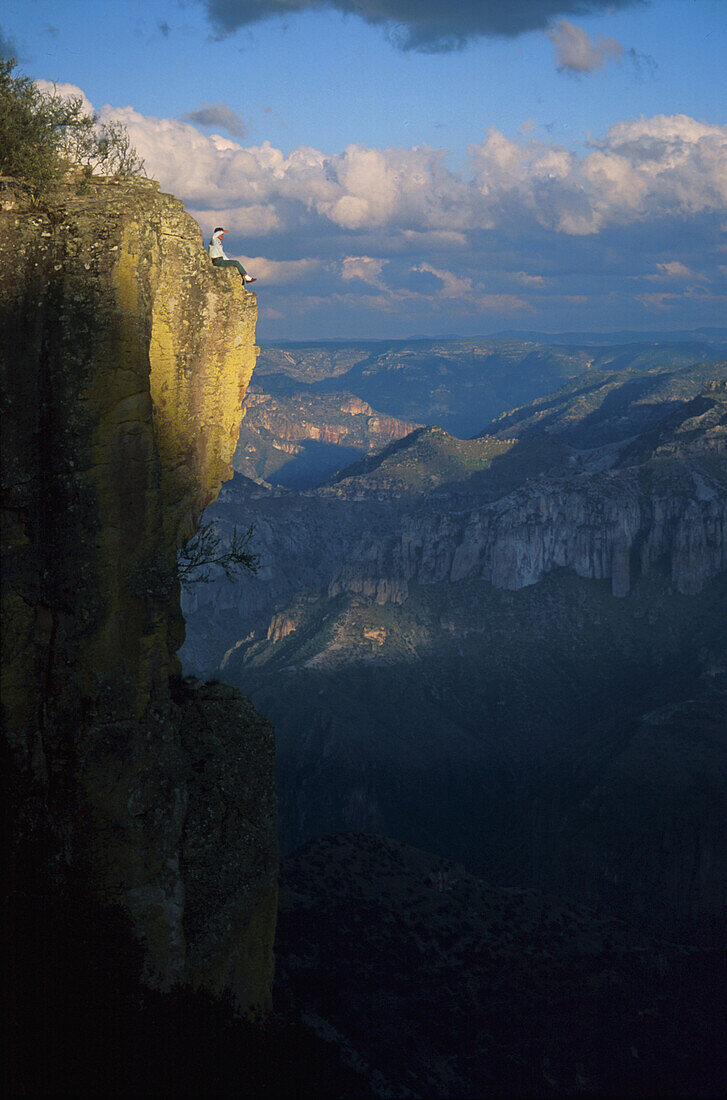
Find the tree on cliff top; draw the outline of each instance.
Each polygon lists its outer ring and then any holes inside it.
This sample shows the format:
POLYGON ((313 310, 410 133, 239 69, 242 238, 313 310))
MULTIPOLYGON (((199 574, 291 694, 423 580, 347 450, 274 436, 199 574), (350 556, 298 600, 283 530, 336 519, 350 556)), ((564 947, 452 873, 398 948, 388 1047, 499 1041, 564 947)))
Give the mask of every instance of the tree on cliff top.
POLYGON ((82 167, 88 176, 95 171, 105 175, 124 177, 140 175, 143 171, 143 162, 132 147, 125 127, 117 122, 101 123, 97 114, 90 114, 84 110, 82 96, 67 97, 42 91, 31 78, 15 72, 16 59, 0 57, 0 174, 13 176, 28 182, 36 194, 43 194, 73 166, 82 167))

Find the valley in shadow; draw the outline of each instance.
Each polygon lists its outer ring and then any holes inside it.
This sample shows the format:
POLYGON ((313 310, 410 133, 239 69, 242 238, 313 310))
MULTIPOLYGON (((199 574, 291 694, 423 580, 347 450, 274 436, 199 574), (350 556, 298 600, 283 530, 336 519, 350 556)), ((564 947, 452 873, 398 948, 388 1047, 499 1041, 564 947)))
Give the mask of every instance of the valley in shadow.
POLYGON ((296 491, 236 476, 208 514, 224 537, 239 523, 253 523, 261 571, 233 586, 221 578, 186 596, 187 641, 181 653, 188 673, 218 676, 247 692, 276 727, 280 836, 284 854, 277 952, 277 998, 377 1096, 718 1096, 724 1092, 727 882, 727 363, 656 361, 648 348, 640 364, 614 356, 610 366, 587 368, 553 391, 480 424, 481 435, 463 441, 439 426, 416 427, 311 487, 296 491))

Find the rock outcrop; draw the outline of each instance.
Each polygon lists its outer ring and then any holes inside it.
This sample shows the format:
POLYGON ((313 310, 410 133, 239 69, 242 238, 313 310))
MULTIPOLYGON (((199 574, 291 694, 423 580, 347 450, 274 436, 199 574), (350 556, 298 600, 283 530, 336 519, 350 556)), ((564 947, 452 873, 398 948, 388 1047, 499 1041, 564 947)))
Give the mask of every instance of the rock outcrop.
POLYGON ((4 180, 0 192, 0 240, 3 433, 3 726, 18 803, 17 844, 42 831, 53 839, 44 856, 50 868, 81 867, 96 900, 125 912, 144 947, 146 979, 161 988, 187 983, 214 993, 231 990, 242 1010, 265 1010, 270 994, 276 899, 275 807, 272 730, 233 689, 183 684, 176 654, 184 638, 176 566, 176 553, 194 533, 201 513, 230 475, 245 393, 255 362, 256 297, 244 291, 236 272, 214 270, 203 250, 199 229, 178 201, 143 179, 126 184, 92 179, 81 192, 70 188, 43 208, 33 208, 21 185, 4 180))
POLYGON ((378 412, 359 397, 343 392, 317 394, 306 392, 275 396, 260 392, 248 392, 245 404, 247 414, 234 460, 234 467, 246 476, 284 485, 302 488, 315 486, 342 467, 407 435, 418 425, 378 412))
POLYGON ((333 599, 343 595, 373 597, 378 604, 404 604, 416 586, 436 586, 483 580, 498 589, 518 592, 563 567, 583 578, 609 582, 613 596, 626 597, 640 576, 666 574, 677 593, 694 596, 727 567, 727 490, 723 465, 727 435, 727 390, 722 379, 693 402, 684 404, 675 424, 666 423, 661 436, 586 452, 517 440, 459 441, 437 428, 422 429, 385 450, 392 462, 377 457, 355 464, 342 479, 309 492, 282 496, 239 478, 225 488, 213 510, 223 532, 244 521, 255 525, 255 547, 265 565, 256 579, 231 586, 223 578, 184 599, 190 628, 182 658, 199 673, 211 674, 234 647, 275 634, 274 615, 286 616, 292 602, 304 593, 311 598, 333 599), (445 477, 450 446, 458 455, 472 453, 445 477))
POLYGON ((325 409, 323 400, 300 396, 283 403, 280 399, 264 393, 249 393, 246 398, 247 426, 269 433, 276 446, 283 448, 284 444, 298 444, 306 439, 339 445, 365 441, 369 450, 378 449, 412 431, 417 425, 397 418, 379 414, 366 402, 350 394, 334 394, 329 397, 325 409))
POLYGON ((626 596, 634 577, 666 562, 677 591, 693 595, 727 565, 727 499, 721 486, 711 486, 701 499, 670 495, 642 494, 636 477, 614 478, 604 477, 599 486, 551 486, 520 491, 493 505, 462 514, 415 516, 404 517, 393 551, 394 569, 391 579, 381 577, 385 562, 372 563, 366 546, 346 564, 331 584, 336 591, 367 591, 373 583, 379 593, 389 589, 398 594, 411 581, 426 584, 481 576, 499 588, 516 590, 537 582, 544 574, 558 567, 572 568, 581 577, 610 580, 614 596, 626 596), (365 575, 373 566, 373 576, 365 575))

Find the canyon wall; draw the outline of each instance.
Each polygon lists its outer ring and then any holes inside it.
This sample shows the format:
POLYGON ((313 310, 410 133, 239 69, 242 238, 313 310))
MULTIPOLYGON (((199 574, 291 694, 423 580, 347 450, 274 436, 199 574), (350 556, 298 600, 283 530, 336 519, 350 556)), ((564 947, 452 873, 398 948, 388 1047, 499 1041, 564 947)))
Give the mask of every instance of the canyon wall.
POLYGON ((696 595, 710 579, 727 566, 727 500, 721 485, 707 486, 702 478, 693 488, 694 495, 643 493, 636 476, 604 478, 596 486, 551 485, 519 491, 488 507, 457 514, 405 516, 386 556, 372 554, 370 545, 359 545, 329 585, 329 596, 341 591, 380 593, 381 603, 388 598, 401 599, 411 582, 426 584, 482 577, 497 587, 516 590, 537 582, 544 574, 558 567, 572 568, 580 577, 610 580, 614 596, 626 596, 635 577, 665 562, 677 591, 696 595), (388 576, 386 558, 391 564, 388 576))
MULTIPOLYGON (((329 596, 341 591, 380 593, 379 599, 402 599, 411 583, 427 584, 481 577, 498 588, 517 590, 532 584, 556 568, 569 568, 583 578, 610 580, 613 596, 625 597, 638 576, 657 570, 666 571, 679 594, 694 595, 727 566, 727 498, 723 463, 727 450, 727 382, 718 380, 671 418, 658 433, 624 448, 619 458, 607 449, 591 452, 585 461, 574 451, 567 462, 567 472, 530 478, 498 499, 465 507, 441 494, 439 508, 415 508, 402 516, 386 545, 379 548, 364 537, 346 556, 346 563, 331 580, 329 596)), ((519 445, 517 441, 504 461, 514 461, 519 445)), ((342 491, 357 492, 354 478, 349 489, 344 481, 342 491)))
POLYGON ((345 392, 315 393, 309 391, 277 396, 259 392, 248 392, 245 403, 246 417, 233 463, 235 469, 250 478, 298 488, 306 488, 318 485, 342 467, 407 435, 417 426, 413 423, 377 412, 366 401, 345 392))
POLYGON ((185 637, 175 559, 231 472, 243 401, 255 362, 256 297, 244 291, 238 273, 214 269, 203 249, 199 229, 182 205, 151 182, 93 180, 66 190, 38 208, 20 183, 0 182, 0 348, 2 356, 3 474, 3 729, 15 818, 13 829, 17 851, 33 849, 51 880, 79 868, 96 902, 122 910, 143 946, 146 981, 162 989, 185 983, 217 994, 229 989, 241 1009, 255 1013, 269 1006, 276 903, 277 861, 272 729, 241 696, 227 687, 184 683, 176 653, 185 637), (44 835, 43 855, 34 840, 44 835))

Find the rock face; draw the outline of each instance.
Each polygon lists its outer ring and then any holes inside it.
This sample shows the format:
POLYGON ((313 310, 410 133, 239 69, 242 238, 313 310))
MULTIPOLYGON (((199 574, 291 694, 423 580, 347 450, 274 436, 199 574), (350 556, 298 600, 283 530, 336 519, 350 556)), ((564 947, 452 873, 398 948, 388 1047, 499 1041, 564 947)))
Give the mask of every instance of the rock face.
POLYGON ((708 580, 727 566, 727 500, 720 486, 709 488, 701 500, 684 495, 643 493, 636 476, 603 476, 598 484, 538 486, 514 493, 495 504, 461 514, 407 516, 402 520, 399 535, 390 552, 394 575, 382 578, 386 565, 379 555, 373 561, 368 546, 359 548, 331 583, 329 593, 371 591, 373 585, 383 603, 385 592, 400 593, 412 582, 427 584, 482 576, 496 587, 517 590, 537 582, 546 573, 560 567, 571 568, 581 577, 610 580, 614 596, 625 596, 630 589, 632 572, 637 575, 666 560, 678 592, 695 595, 708 580))
MULTIPOLYGON (((429 584, 480 577, 499 588, 517 590, 537 582, 545 574, 557 568, 569 568, 583 578, 610 579, 613 595, 626 596, 635 577, 666 566, 678 592, 693 595, 727 566, 727 498, 724 481, 724 458, 727 453, 727 384, 722 377, 665 421, 657 433, 626 447, 620 457, 594 449, 586 460, 576 451, 562 456, 560 469, 525 480, 512 491, 487 501, 488 493, 472 492, 470 497, 485 496, 485 506, 467 507, 467 498, 441 492, 436 507, 422 507, 403 514, 390 541, 376 545, 367 537, 351 550, 328 592, 403 591, 410 583, 429 584), (601 463, 613 468, 597 469, 601 463)), ((518 467, 523 441, 514 438, 493 461, 491 467, 518 467)), ((360 500, 362 477, 345 477, 331 489, 360 500)), ((365 480, 392 490, 396 482, 385 477, 386 461, 365 480)), ((420 453, 428 435, 436 446, 444 432, 431 428, 417 441, 420 453)), ((542 464, 545 469, 554 459, 544 446, 542 464)), ((406 467, 400 452, 396 466, 406 467)))
POLYGON ((368 403, 353 395, 345 393, 310 394, 306 392, 276 396, 260 392, 249 392, 246 398, 246 416, 233 464, 243 475, 290 487, 302 488, 313 487, 342 467, 407 435, 418 425, 377 412, 368 403))
POLYGON ((46 829, 54 839, 49 856, 90 873, 95 898, 126 911, 144 948, 147 980, 163 988, 185 982, 217 993, 230 988, 245 1010, 264 1009, 269 999, 275 914, 276 854, 272 730, 234 690, 183 685, 176 653, 184 638, 175 554, 195 532, 200 514, 230 475, 244 395, 255 363, 256 301, 229 272, 213 269, 202 248, 199 230, 178 201, 147 180, 122 185, 94 179, 82 194, 68 190, 42 210, 32 208, 20 185, 5 180, 0 196, 1 331, 3 406, 3 727, 17 784, 29 782, 33 797, 20 799, 18 837, 46 829))
POLYGON ((316 413, 316 401, 300 397, 286 406, 278 399, 263 393, 248 393, 246 400, 248 419, 247 426, 271 432, 280 447, 283 443, 297 443, 307 439, 341 445, 352 439, 367 438, 369 451, 378 449, 412 431, 418 425, 376 412, 367 402, 348 394, 332 395, 337 415, 333 423, 315 423, 306 419, 305 414, 316 413), (363 418, 363 420, 350 422, 349 418, 363 418))

